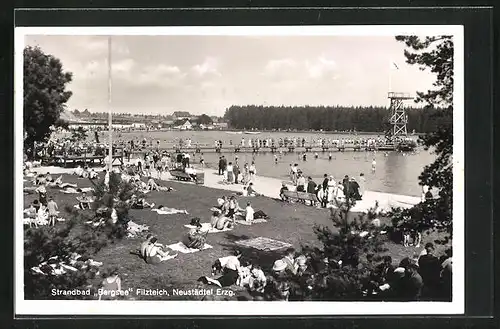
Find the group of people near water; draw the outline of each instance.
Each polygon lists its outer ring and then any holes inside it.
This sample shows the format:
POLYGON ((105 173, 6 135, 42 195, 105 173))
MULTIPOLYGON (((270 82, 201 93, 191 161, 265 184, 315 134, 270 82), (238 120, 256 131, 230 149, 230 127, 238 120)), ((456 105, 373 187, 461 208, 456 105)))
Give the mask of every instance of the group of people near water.
MULTIPOLYGON (((306 176, 299 167, 297 163, 294 164, 290 164, 290 170, 289 172, 291 184, 295 186, 295 191, 300 192, 306 192, 315 195, 321 207, 327 207, 328 204, 332 204, 336 201, 344 202, 346 199, 357 200, 361 200, 365 192, 366 180, 364 173, 361 172, 358 179, 345 175, 342 181, 336 181, 333 175, 324 174, 323 180, 320 185, 316 183, 311 176, 306 176)), ((286 191, 289 190, 287 182, 283 182, 280 191, 280 198, 284 201, 290 201, 286 191)), ((315 205, 315 202, 311 202, 310 205, 315 205)))
POLYGON ((231 161, 228 162, 227 158, 224 155, 219 157, 218 168, 218 174, 224 177, 224 182, 228 184, 241 184, 246 185, 254 182, 257 172, 256 164, 253 160, 250 165, 246 161, 241 168, 240 166, 238 156, 235 156, 234 163, 231 161))
MULTIPOLYGON (((340 147, 347 145, 357 145, 371 147, 369 146, 381 145, 385 144, 386 140, 380 137, 376 138, 308 138, 295 136, 297 137, 273 138, 247 138, 249 139, 241 138, 241 142, 233 142, 233 140, 229 140, 226 144, 236 146, 253 148, 260 147, 304 147, 308 146, 315 147, 331 147, 335 146, 340 147)), ((221 148, 226 143, 222 140, 216 140, 214 143, 217 148, 221 148)))

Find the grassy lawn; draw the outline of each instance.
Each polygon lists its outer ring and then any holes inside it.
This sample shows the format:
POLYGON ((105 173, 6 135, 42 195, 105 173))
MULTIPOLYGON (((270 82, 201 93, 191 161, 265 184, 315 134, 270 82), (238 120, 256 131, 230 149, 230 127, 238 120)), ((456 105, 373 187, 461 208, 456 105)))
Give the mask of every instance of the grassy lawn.
MULTIPOLYGON (((186 289, 201 287, 196 281, 200 276, 210 275, 211 267, 215 259, 231 254, 236 248, 242 251, 243 257, 260 264, 265 272, 284 251, 266 252, 234 244, 238 240, 262 236, 289 243, 299 250, 302 245, 321 246, 312 229, 314 224, 326 225, 334 229, 328 210, 297 204, 289 204, 264 197, 239 197, 239 205, 244 208, 248 199, 255 210, 262 210, 272 218, 266 223, 255 224, 251 226, 238 225, 232 231, 209 234, 206 242, 214 248, 190 254, 179 253, 178 257, 156 265, 149 265, 136 255, 130 254, 130 251, 138 247, 142 239, 126 238, 104 248, 93 258, 104 263, 103 268, 115 266, 119 268, 123 288, 186 289)), ((193 217, 200 217, 202 222, 209 222, 211 213, 209 209, 216 204, 216 198, 225 195, 231 195, 231 192, 171 181, 161 183, 176 189, 172 192, 162 192, 154 191, 147 194, 146 201, 179 209, 186 209, 190 214, 160 215, 148 209, 129 211, 131 218, 135 223, 148 225, 151 233, 157 236, 160 243, 167 245, 178 242, 188 229, 183 226, 193 217)), ((412 257, 424 248, 404 247, 388 241, 386 246, 395 263, 406 257, 412 257)), ((65 194, 56 189, 47 188, 48 194, 53 196, 62 212, 60 216, 65 217, 64 205, 76 205, 75 194, 65 194)), ((77 183, 79 187, 88 187, 92 184, 87 179, 79 179, 75 176, 63 175, 63 182, 77 183)), ((423 233, 423 244, 434 241, 437 237, 434 233, 429 234, 423 233)), ((38 196, 28 193, 24 199, 25 208, 38 196)), ((147 299, 174 299, 171 297, 143 297, 147 299)), ((441 253, 443 246, 436 246, 436 253, 441 253)))

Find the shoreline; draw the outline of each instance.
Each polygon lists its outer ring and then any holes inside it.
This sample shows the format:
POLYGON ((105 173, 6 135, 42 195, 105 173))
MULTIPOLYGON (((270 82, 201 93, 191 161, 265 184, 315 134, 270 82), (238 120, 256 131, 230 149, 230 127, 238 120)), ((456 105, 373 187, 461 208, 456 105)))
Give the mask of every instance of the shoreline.
MULTIPOLYGON (((121 133, 143 133, 166 132, 242 132, 243 136, 245 132, 272 133, 281 133, 306 134, 336 135, 334 134, 341 135, 362 136, 366 135, 375 136, 383 136, 386 132, 368 132, 360 131, 356 132, 336 131, 317 131, 303 130, 299 131, 275 130, 268 130, 234 129, 215 129, 209 130, 197 129, 183 130, 168 128, 161 128, 163 129, 145 130, 140 129, 134 130, 114 130, 114 132, 121 133)), ((426 133, 417 133, 407 135, 409 137, 413 136, 415 137, 424 136, 426 133)), ((108 130, 99 130, 98 133, 102 133, 107 134, 108 130)))
MULTIPOLYGON (((386 211, 393 207, 410 208, 421 201, 420 197, 398 194, 373 191, 366 190, 362 200, 358 201, 351 211, 356 212, 365 212, 369 209, 375 206, 375 202, 379 202, 378 211, 386 211)), ((282 182, 286 182, 288 187, 293 187, 289 190, 295 190, 289 179, 278 179, 273 177, 261 176, 257 175, 254 180, 254 187, 257 192, 263 196, 274 199, 279 199, 279 192, 282 182)), ((218 175, 217 170, 207 167, 204 168, 197 168, 197 172, 204 172, 204 184, 199 186, 232 192, 243 192, 243 185, 239 184, 222 184, 222 176, 218 175)), ((51 166, 49 167, 41 167, 33 168, 33 172, 39 173, 64 174, 71 174, 75 168, 66 168, 51 166)), ((164 172, 158 177, 157 172, 153 169, 152 177, 163 181, 167 183, 173 181, 185 184, 194 184, 191 182, 179 181, 172 177, 169 172, 164 172)), ((98 173, 106 168, 94 168, 98 173)))

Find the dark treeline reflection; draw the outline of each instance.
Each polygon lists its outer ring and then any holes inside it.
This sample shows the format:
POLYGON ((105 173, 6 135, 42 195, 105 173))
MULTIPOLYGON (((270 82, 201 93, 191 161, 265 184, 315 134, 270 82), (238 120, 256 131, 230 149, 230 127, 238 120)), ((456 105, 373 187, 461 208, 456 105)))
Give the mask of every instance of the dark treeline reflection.
MULTIPOLYGON (((232 106, 226 110, 224 117, 228 122, 230 127, 236 129, 258 129, 262 130, 285 129, 310 130, 339 131, 384 132, 389 128, 388 120, 390 116, 389 108, 381 107, 309 106, 298 107, 245 105, 247 106, 232 106)), ((435 131, 438 124, 443 120, 439 114, 441 110, 433 108, 407 108, 408 122, 408 132, 425 133, 435 131)))

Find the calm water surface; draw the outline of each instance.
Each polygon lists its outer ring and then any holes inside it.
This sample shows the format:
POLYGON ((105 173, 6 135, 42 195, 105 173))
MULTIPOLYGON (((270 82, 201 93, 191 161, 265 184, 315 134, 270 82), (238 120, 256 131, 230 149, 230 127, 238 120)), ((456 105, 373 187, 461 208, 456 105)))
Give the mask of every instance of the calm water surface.
MULTIPOLYGON (((297 163, 304 173, 314 178, 317 183, 321 182, 324 174, 333 175, 338 182, 345 175, 359 177, 359 173, 365 173, 367 190, 409 195, 420 196, 421 190, 418 184, 418 177, 424 166, 434 161, 435 155, 419 147, 414 154, 404 154, 396 152, 354 152, 350 151, 342 152, 332 152, 332 160, 328 160, 328 152, 318 152, 318 160, 314 156, 314 152, 307 154, 307 160, 303 161, 300 153, 290 153, 276 154, 279 162, 275 163, 274 154, 270 152, 254 154, 248 153, 222 153, 230 161, 234 161, 236 155, 241 166, 246 162, 255 161, 258 175, 273 177, 281 179, 288 179, 289 164, 297 163), (376 170, 372 173, 371 162, 375 157, 376 163, 376 170)), ((155 146, 156 141, 160 140, 160 148, 181 140, 191 139, 193 143, 208 144, 213 145, 215 140, 222 140, 226 146, 231 139, 234 145, 241 143, 241 137, 248 141, 248 138, 274 138, 297 137, 309 140, 321 138, 335 139, 350 138, 372 138, 378 136, 372 135, 366 135, 352 136, 336 134, 269 132, 264 132, 258 135, 237 135, 219 131, 153 131, 149 132, 129 132, 116 134, 117 139, 125 141, 133 140, 140 141, 145 138, 148 142, 153 139, 155 146)), ((204 152, 203 157, 206 164, 212 167, 216 167, 220 155, 212 152, 204 152)), ((202 155, 196 153, 192 163, 198 163, 202 155)), ((100 136, 103 141, 107 138, 107 133, 101 133, 100 136)))

